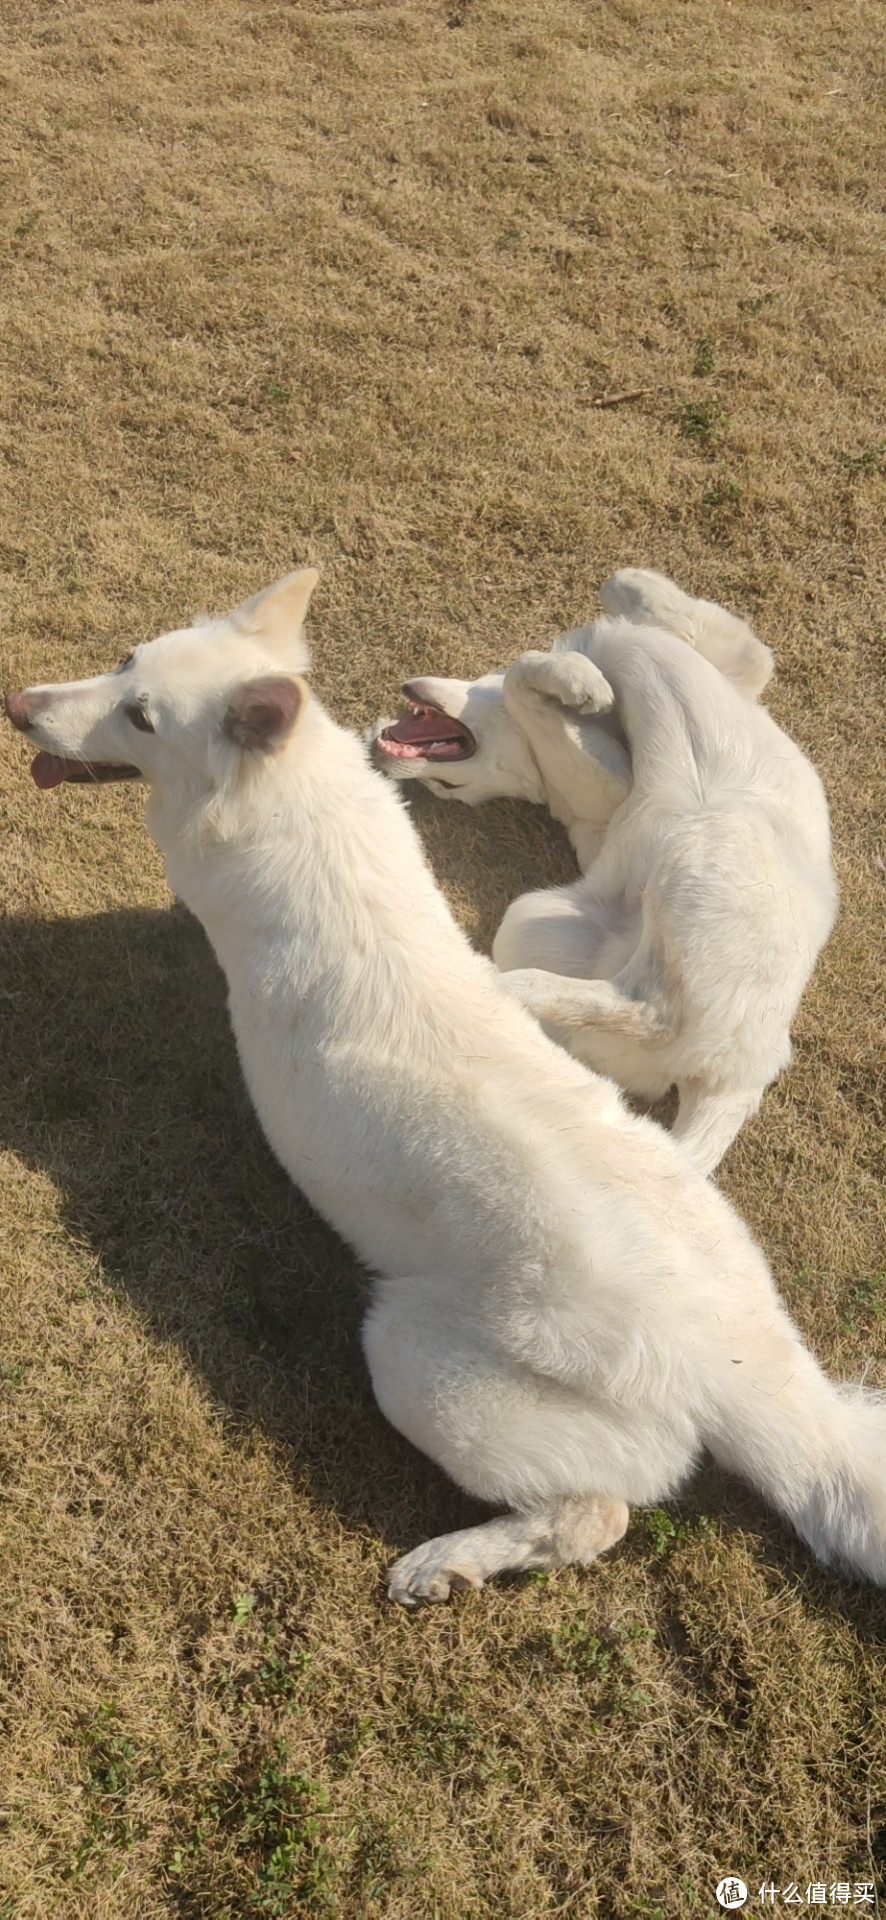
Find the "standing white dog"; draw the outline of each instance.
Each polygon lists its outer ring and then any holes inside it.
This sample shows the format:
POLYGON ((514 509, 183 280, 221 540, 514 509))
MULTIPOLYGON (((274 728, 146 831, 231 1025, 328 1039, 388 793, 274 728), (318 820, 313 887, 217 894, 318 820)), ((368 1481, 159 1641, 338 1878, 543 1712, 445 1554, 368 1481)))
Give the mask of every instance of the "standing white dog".
POLYGON ((39 747, 33 774, 43 788, 70 778, 142 777, 150 787, 146 819, 165 856, 170 884, 202 920, 228 978, 231 1014, 245 1076, 268 1140, 293 1178, 379 1275, 363 1336, 375 1393, 389 1420, 477 1497, 509 1508, 506 1516, 429 1542, 396 1562, 389 1590, 403 1604, 442 1597, 504 1569, 590 1562, 624 1532, 629 1502, 660 1502, 680 1484, 704 1447, 760 1488, 818 1555, 886 1584, 886 1408, 877 1397, 832 1386, 809 1353, 777 1297, 763 1257, 734 1213, 660 1128, 627 1113, 616 1090, 548 1041, 450 919, 396 790, 372 772, 359 741, 339 729, 307 691, 301 625, 316 575, 295 574, 224 620, 142 644, 116 671, 84 682, 7 695, 8 716, 39 747))
POLYGON ((469 802, 502 794, 544 800, 569 830, 583 876, 574 884, 521 896, 507 911, 492 950, 510 989, 536 1017, 559 1030, 576 1056, 633 1093, 656 1100, 675 1082, 680 1098, 674 1133, 701 1172, 711 1172, 790 1056, 790 1022, 836 912, 827 805, 818 775, 756 700, 772 670, 772 656, 745 624, 711 603, 692 600, 659 574, 625 569, 606 583, 600 596, 610 616, 558 639, 552 652, 526 652, 504 673, 473 683, 421 679, 403 689, 415 708, 403 721, 374 730, 375 762, 398 778, 415 778, 469 802), (613 717, 622 730, 630 761, 611 724, 613 717))

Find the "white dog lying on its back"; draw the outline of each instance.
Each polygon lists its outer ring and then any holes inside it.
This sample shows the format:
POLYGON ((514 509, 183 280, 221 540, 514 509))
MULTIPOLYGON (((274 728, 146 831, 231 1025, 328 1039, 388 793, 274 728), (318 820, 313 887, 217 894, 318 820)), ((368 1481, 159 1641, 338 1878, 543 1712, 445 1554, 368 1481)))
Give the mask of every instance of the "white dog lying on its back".
POLYGON ((371 770, 359 741, 339 729, 307 691, 301 623, 316 575, 295 574, 227 619, 140 645, 117 670, 88 681, 8 694, 8 716, 39 748, 32 774, 43 789, 68 779, 143 778, 149 786, 147 822, 163 852, 171 885, 203 922, 228 979, 230 1010, 244 1073, 268 1140, 295 1181, 378 1275, 363 1337, 377 1399, 390 1421, 474 1495, 508 1509, 507 1515, 416 1547, 392 1568, 390 1593, 405 1604, 442 1597, 504 1569, 590 1562, 625 1531, 628 1502, 659 1502, 676 1489, 704 1447, 763 1491, 818 1555, 886 1584, 886 1408, 878 1397, 833 1387, 810 1355, 777 1297, 763 1257, 730 1207, 658 1126, 627 1113, 616 1090, 553 1046, 457 928, 435 886, 398 793, 371 770))
POLYGON ((424 678, 406 686, 415 714, 374 731, 375 762, 399 779, 416 778, 470 803, 502 794, 545 801, 569 830, 583 874, 575 884, 522 896, 508 908, 492 949, 509 987, 531 1012, 560 1031, 577 1057, 632 1092, 655 1100, 676 1083, 680 1102, 673 1132, 700 1171, 711 1172, 790 1056, 790 1022, 836 911, 827 804, 811 764, 755 700, 771 673, 771 654, 743 623, 711 603, 693 601, 660 575, 627 569, 607 582, 600 595, 609 616, 557 640, 551 653, 526 652, 507 671, 473 684, 424 678))

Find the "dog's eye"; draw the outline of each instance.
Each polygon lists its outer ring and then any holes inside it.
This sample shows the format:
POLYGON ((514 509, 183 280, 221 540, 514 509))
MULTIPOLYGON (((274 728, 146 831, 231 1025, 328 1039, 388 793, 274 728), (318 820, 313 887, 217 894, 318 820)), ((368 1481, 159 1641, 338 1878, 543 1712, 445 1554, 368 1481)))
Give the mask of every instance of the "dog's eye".
POLYGON ((432 783, 433 786, 448 791, 457 791, 460 783, 451 782, 437 778, 432 783))
POLYGON ((134 652, 129 652, 118 664, 113 671, 117 673, 121 672, 131 663, 134 658, 134 652))
POLYGON ((142 706, 137 703, 131 703, 125 709, 126 715, 133 725, 142 731, 151 733, 155 731, 153 724, 142 706))

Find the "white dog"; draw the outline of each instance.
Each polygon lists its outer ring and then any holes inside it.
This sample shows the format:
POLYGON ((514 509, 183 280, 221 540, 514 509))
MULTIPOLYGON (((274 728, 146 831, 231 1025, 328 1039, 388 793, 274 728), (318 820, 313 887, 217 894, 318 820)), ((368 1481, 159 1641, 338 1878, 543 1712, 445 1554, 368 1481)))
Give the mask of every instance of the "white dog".
POLYGON ((301 625, 316 574, 293 575, 224 620, 141 644, 116 671, 82 682, 9 694, 8 716, 40 749, 32 771, 42 788, 72 777, 141 777, 148 784, 147 822, 164 854, 171 886, 202 920, 226 974, 241 1064, 268 1140, 293 1178, 378 1275, 363 1338, 376 1395, 389 1420, 474 1495, 509 1509, 505 1516, 417 1547, 393 1566, 389 1590, 403 1604, 442 1597, 504 1569, 588 1563, 623 1534, 630 1502, 659 1502, 678 1487, 704 1447, 760 1488, 818 1555, 886 1584, 886 1408, 877 1397, 831 1385, 779 1303, 764 1260, 734 1212, 660 1128, 627 1112, 617 1091, 550 1042, 458 930, 435 886, 399 795, 308 693, 301 625))
POLYGON ((772 671, 771 654, 745 624, 710 603, 692 600, 660 575, 626 569, 605 584, 601 597, 610 617, 558 639, 551 653, 526 652, 504 673, 469 683, 424 679, 406 685, 414 713, 374 732, 375 762, 399 778, 418 778, 471 803, 499 794, 543 800, 568 828, 583 875, 575 884, 525 895, 510 905, 494 942, 493 956, 522 1004, 564 1036, 575 1056, 632 1092, 656 1100, 676 1082, 680 1102, 673 1132, 701 1172, 711 1172, 790 1056, 790 1022, 837 909, 827 807, 819 778, 803 755, 755 700, 772 671), (615 716, 625 738, 601 729, 600 715, 615 716))

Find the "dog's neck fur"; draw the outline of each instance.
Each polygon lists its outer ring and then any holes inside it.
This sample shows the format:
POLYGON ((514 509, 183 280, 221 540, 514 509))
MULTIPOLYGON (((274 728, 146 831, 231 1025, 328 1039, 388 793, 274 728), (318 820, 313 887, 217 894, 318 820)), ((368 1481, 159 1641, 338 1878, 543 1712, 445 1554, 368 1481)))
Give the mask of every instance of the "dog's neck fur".
POLYGON ((367 969, 408 955, 413 968, 425 954, 438 977, 441 954, 449 949, 456 964, 489 968, 469 948, 433 881, 398 791, 372 774, 363 745, 338 728, 313 697, 307 701, 290 740, 280 752, 239 769, 234 787, 178 807, 149 798, 146 821, 164 856, 170 887, 201 920, 231 986, 253 972, 266 983, 274 976, 290 997, 303 998, 334 974, 340 992, 348 975, 365 988, 367 969), (236 887, 239 911, 230 915, 230 894, 236 887), (387 941, 379 940, 382 917, 390 923, 387 941))

